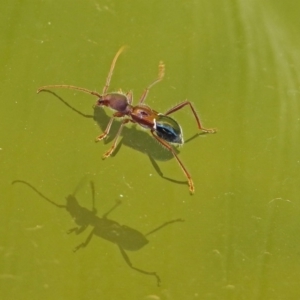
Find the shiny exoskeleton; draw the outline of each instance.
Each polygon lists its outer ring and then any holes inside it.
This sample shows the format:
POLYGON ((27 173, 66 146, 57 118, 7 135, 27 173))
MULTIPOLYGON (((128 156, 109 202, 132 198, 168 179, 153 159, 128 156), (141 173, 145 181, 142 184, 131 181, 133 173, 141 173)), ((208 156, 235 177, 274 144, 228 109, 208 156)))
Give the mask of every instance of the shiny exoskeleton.
POLYGON ((159 64, 159 71, 157 79, 148 86, 144 91, 137 105, 132 105, 132 100, 133 96, 131 90, 127 93, 117 92, 108 93, 108 90, 115 65, 118 58, 126 46, 122 46, 118 51, 113 60, 102 94, 83 88, 70 85, 53 85, 43 86, 38 89, 37 93, 43 90, 54 88, 66 88, 81 91, 96 96, 98 99, 95 105, 101 107, 105 106, 110 108, 115 111, 110 119, 104 132, 96 138, 96 142, 105 138, 108 134, 114 119, 117 118, 122 118, 121 125, 115 137, 111 148, 102 156, 105 158, 109 157, 115 149, 120 135, 125 124, 129 122, 136 123, 142 127, 149 129, 153 137, 162 145, 171 152, 181 167, 188 180, 189 189, 192 194, 194 191, 194 184, 190 174, 182 163, 172 146, 172 144, 184 144, 182 130, 179 124, 172 118, 169 115, 188 105, 191 109, 196 120, 199 129, 207 133, 216 133, 215 129, 207 129, 203 127, 197 114, 191 102, 186 100, 170 109, 164 114, 158 112, 146 105, 144 103, 151 87, 163 79, 165 70, 165 66, 162 61, 159 64))

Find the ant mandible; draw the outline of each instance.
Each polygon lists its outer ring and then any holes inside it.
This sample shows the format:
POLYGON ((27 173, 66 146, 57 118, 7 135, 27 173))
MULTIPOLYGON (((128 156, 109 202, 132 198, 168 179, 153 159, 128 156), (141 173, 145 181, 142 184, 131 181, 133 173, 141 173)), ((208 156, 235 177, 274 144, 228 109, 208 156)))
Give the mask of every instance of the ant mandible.
POLYGON ((172 153, 175 158, 182 169, 188 181, 190 193, 194 193, 194 184, 190 174, 174 150, 172 144, 177 144, 181 145, 184 143, 182 130, 178 122, 173 119, 169 115, 188 105, 189 105, 196 120, 199 129, 206 133, 216 133, 215 129, 208 129, 203 127, 199 118, 191 102, 187 100, 173 107, 163 114, 156 111, 144 104, 143 104, 151 88, 163 79, 165 71, 165 66, 163 62, 159 62, 159 73, 157 79, 150 84, 144 91, 137 105, 132 105, 133 97, 132 90, 125 94, 121 91, 117 92, 108 93, 108 90, 115 65, 118 57, 127 46, 122 46, 116 54, 111 65, 102 94, 83 88, 70 85, 49 85, 40 87, 36 93, 53 88, 64 88, 76 90, 96 96, 98 99, 94 106, 105 106, 110 108, 115 111, 110 119, 104 132, 96 138, 96 142, 104 139, 108 134, 114 119, 126 117, 121 121, 121 125, 114 139, 112 146, 108 151, 104 153, 103 158, 109 157, 115 149, 120 135, 125 124, 129 122, 136 123, 142 127, 150 130, 153 137, 163 146, 172 153))

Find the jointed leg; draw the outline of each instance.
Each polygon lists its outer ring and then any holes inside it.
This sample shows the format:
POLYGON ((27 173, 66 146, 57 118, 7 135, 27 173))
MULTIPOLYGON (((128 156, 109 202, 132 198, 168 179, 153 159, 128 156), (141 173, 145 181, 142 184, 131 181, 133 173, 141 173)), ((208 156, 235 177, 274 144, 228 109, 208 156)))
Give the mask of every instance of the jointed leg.
POLYGON ((145 89, 139 101, 139 103, 143 103, 145 100, 149 92, 150 88, 152 88, 155 84, 159 82, 163 79, 165 72, 165 66, 163 62, 161 61, 159 64, 158 68, 159 68, 158 78, 145 89))
POLYGON ((97 137, 96 137, 95 141, 97 142, 105 138, 108 134, 110 130, 112 124, 115 117, 113 116, 112 116, 109 121, 106 128, 102 134, 97 137))
POLYGON ((124 119, 122 122, 120 127, 117 133, 113 142, 113 144, 110 149, 106 152, 104 153, 103 158, 107 158, 108 157, 112 154, 116 147, 118 140, 119 137, 125 124, 129 122, 130 120, 132 123, 132 120, 128 119, 124 119))
POLYGON ((126 96, 129 104, 132 104, 133 98, 133 93, 134 92, 130 91, 126 93, 126 96))
POLYGON ((106 83, 103 89, 103 95, 106 94, 107 91, 109 87, 111 79, 116 62, 119 56, 123 51, 126 47, 127 46, 122 46, 118 51, 115 56, 112 62, 109 73, 108 74, 106 81, 106 83))
POLYGON ((168 115, 172 113, 177 111, 187 105, 189 105, 193 113, 195 118, 198 125, 198 128, 203 131, 209 133, 214 133, 217 131, 214 129, 208 129, 203 127, 201 123, 200 119, 198 115, 190 101, 187 100, 175 106, 166 112, 165 115, 168 115))
POLYGON ((152 134, 156 140, 160 143, 172 153, 179 164, 188 180, 189 189, 191 193, 194 193, 195 187, 194 189, 194 184, 190 174, 189 173, 177 155, 171 145, 167 143, 167 142, 160 138, 156 135, 155 135, 154 131, 151 131, 152 134))

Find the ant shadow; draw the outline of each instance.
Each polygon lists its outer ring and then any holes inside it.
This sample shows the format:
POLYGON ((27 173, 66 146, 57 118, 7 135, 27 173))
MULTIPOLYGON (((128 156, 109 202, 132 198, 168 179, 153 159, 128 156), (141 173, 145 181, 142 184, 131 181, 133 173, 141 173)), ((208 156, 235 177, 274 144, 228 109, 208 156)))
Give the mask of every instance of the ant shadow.
MULTIPOLYGON (((121 136, 122 137, 118 143, 116 148, 112 155, 113 157, 117 154, 123 144, 147 155, 151 163, 159 176, 166 180, 170 181, 174 183, 186 185, 188 183, 185 181, 172 179, 164 175, 157 163, 156 160, 161 161, 166 161, 171 159, 174 157, 171 152, 166 150, 153 139, 153 137, 148 134, 144 131, 137 129, 137 125, 135 124, 130 127, 124 126, 122 131, 121 136)), ((105 129, 110 119, 110 118, 102 107, 93 107, 94 111, 93 115, 83 113, 71 105, 66 101, 54 92, 48 90, 44 90, 41 92, 46 92, 51 94, 54 96, 70 109, 81 116, 85 118, 93 119, 101 130, 103 132, 105 129)), ((115 120, 112 125, 108 137, 104 140, 104 144, 110 143, 114 139, 120 126, 120 122, 117 120, 115 120)), ((201 135, 207 134, 202 132, 194 135, 190 138, 184 142, 187 143, 201 135)), ((177 154, 180 152, 178 148, 174 148, 177 154)))
POLYGON ((93 236, 97 236, 113 243, 117 245, 126 264, 132 269, 143 274, 153 276, 156 278, 157 286, 160 286, 161 281, 159 275, 155 272, 149 272, 133 266, 125 250, 130 251, 135 251, 139 250, 147 244, 150 243, 146 237, 155 232, 175 222, 182 222, 185 220, 177 219, 166 222, 145 234, 142 233, 135 229, 125 225, 121 225, 117 222, 108 218, 108 215, 117 208, 121 204, 120 200, 116 201, 115 205, 107 212, 100 217, 97 216, 97 211, 95 207, 95 189, 94 184, 91 180, 90 184, 92 195, 92 209, 90 210, 80 205, 75 196, 76 191, 66 197, 66 205, 59 204, 53 201, 37 190, 34 186, 27 182, 22 180, 16 180, 11 183, 13 184, 20 183, 29 187, 41 197, 49 203, 59 208, 65 209, 70 215, 77 225, 77 226, 67 231, 68 234, 74 233, 77 235, 83 232, 90 226, 93 228, 86 240, 74 248, 73 252, 77 252, 79 249, 84 248, 89 244, 93 236))

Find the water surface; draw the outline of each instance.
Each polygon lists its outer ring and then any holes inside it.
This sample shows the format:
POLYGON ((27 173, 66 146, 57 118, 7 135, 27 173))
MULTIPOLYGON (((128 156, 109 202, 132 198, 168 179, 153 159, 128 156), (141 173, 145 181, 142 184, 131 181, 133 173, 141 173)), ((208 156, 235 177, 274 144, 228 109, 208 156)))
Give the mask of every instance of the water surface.
POLYGON ((4 299, 167 299, 299 299, 299 293, 299 192, 299 66, 298 4, 248 1, 172 1, 127 2, 113 1, 62 2, 44 1, 27 2, 13 1, 1 5, 1 121, 1 222, 1 238, 0 296, 4 299), (115 122, 107 141, 95 144, 93 139, 104 130, 112 111, 91 108, 97 98, 70 90, 54 90, 55 94, 45 93, 36 94, 37 87, 48 84, 72 84, 101 92, 113 57, 121 45, 130 45, 118 60, 110 90, 133 90, 135 104, 146 86, 156 78, 159 60, 166 63, 166 77, 150 91, 147 104, 162 112, 186 99, 193 102, 205 126, 217 128, 218 134, 194 136, 198 131, 191 112, 187 107, 173 115, 183 128, 186 144, 177 151, 193 178, 197 192, 191 197, 184 175, 170 153, 160 147, 147 132, 134 125, 125 126, 117 152, 106 161, 100 158, 110 146, 120 123, 115 122), (148 272, 157 272, 161 279, 161 287, 157 287, 155 277, 129 268, 117 245, 94 235, 88 246, 73 253, 75 247, 86 240, 95 225, 93 219, 97 212, 98 222, 114 205, 117 199, 123 202, 106 218, 144 234, 169 221, 180 218, 186 221, 174 223, 148 236, 149 243, 137 251, 126 251, 133 266, 148 272), (65 206, 69 197, 75 197, 80 207, 77 222, 90 225, 83 232, 67 234, 68 230, 77 226, 65 206))

